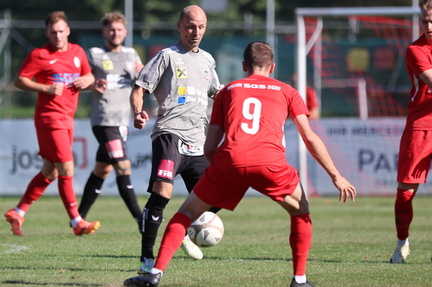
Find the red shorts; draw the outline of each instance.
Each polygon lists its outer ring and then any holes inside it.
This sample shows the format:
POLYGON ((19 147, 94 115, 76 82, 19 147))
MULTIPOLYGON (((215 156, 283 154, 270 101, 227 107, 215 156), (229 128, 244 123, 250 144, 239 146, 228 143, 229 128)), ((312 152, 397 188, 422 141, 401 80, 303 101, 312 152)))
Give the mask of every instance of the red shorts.
POLYGON ((432 152, 432 131, 421 131, 405 130, 401 138, 398 160, 397 182, 406 183, 425 183, 429 171, 432 152))
POLYGON ((285 197, 293 193, 299 182, 299 178, 297 170, 286 162, 281 165, 255 166, 247 167, 231 167, 222 164, 218 166, 212 162, 210 166, 205 173, 200 179, 194 188, 195 194, 206 203, 213 206, 230 210, 234 210, 243 197, 246 192, 250 187, 276 201, 283 201, 285 197))
POLYGON ((73 154, 72 150, 73 138, 73 130, 61 129, 52 129, 38 128, 36 129, 39 147, 39 155, 48 160, 55 163, 59 163, 64 162, 73 161, 73 154))

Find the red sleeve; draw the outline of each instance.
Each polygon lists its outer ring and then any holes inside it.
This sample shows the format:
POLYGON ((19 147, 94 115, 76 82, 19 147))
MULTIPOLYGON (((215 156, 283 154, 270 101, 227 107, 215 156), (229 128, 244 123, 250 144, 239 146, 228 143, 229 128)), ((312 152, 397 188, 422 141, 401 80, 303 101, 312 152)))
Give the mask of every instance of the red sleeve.
POLYGON ((81 72, 81 76, 86 74, 91 73, 91 67, 90 65, 86 54, 82 47, 78 46, 78 48, 80 51, 80 59, 82 64, 81 68, 82 66, 81 72))
POLYGON ((311 87, 307 87, 306 92, 306 102, 308 109, 312 109, 313 108, 318 107, 318 103, 317 96, 315 91, 316 90, 311 87))
POLYGON ((33 49, 27 56, 20 69, 18 73, 21 76, 32 79, 39 73, 43 70, 40 64, 39 57, 39 49, 33 49))
POLYGON ((405 55, 406 64, 410 69, 416 76, 417 77, 422 73, 427 70, 432 69, 432 63, 430 60, 430 49, 426 50, 424 46, 412 45, 408 47, 408 48, 405 55))
POLYGON ((298 91, 291 87, 287 85, 286 88, 286 92, 285 92, 288 96, 289 110, 289 114, 293 120, 298 115, 304 114, 309 117, 311 115, 310 114, 303 99, 298 92, 298 91))

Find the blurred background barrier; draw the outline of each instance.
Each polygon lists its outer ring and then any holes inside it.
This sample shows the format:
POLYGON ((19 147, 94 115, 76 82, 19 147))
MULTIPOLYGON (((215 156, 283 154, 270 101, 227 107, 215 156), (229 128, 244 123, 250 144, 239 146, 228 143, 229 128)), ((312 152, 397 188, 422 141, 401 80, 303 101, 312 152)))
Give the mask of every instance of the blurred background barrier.
MULTIPOLYGON (((393 194, 396 187, 396 165, 400 135, 403 131, 404 119, 391 119, 387 118, 363 120, 355 119, 346 119, 342 121, 336 118, 326 118, 310 122, 313 128, 326 144, 337 166, 346 178, 356 186, 359 196, 380 196, 393 194)), ((32 119, 21 120, 0 120, 0 171, 0 195, 21 195, 25 190, 27 184, 40 168, 42 163, 41 158, 37 154, 38 148, 32 119)), ((129 139, 127 143, 128 153, 133 165, 132 181, 138 194, 146 194, 151 165, 151 145, 150 134, 154 122, 153 120, 142 130, 137 130, 131 126, 129 130, 129 139)), ((93 167, 97 144, 92 133, 89 121, 84 119, 78 119, 75 124, 74 150, 75 162, 75 178, 74 183, 77 195, 81 195, 89 173, 93 167)), ((337 191, 323 169, 309 156, 308 161, 308 183, 310 195, 338 195, 337 191)), ((290 121, 285 128, 287 152, 287 159, 293 166, 298 167, 298 150, 297 143, 298 135, 294 125, 290 121)), ((118 195, 114 175, 105 182, 103 192, 107 195, 118 195)), ((186 190, 181 180, 177 179, 175 186, 175 195, 186 195, 186 190)), ((418 194, 428 194, 432 188, 431 183, 421 184, 418 194)), ((51 184, 45 194, 57 195, 57 184, 51 184)), ((249 195, 257 195, 256 191, 251 190, 249 195)))

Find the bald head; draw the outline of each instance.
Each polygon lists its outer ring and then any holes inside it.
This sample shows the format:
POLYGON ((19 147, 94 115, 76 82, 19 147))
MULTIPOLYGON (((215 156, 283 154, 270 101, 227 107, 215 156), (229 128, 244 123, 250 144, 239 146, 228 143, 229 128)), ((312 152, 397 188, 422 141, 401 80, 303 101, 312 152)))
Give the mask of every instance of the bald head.
POLYGON ((191 5, 186 7, 181 11, 180 15, 179 20, 180 23, 183 19, 187 18, 196 17, 203 18, 204 16, 205 20, 207 20, 206 15, 203 9, 197 5, 191 5))
POLYGON ((200 43, 205 33, 207 25, 207 20, 206 15, 203 9, 196 5, 190 5, 183 9, 180 15, 179 21, 177 25, 179 31, 181 35, 180 44, 185 48, 190 51, 194 52, 198 52, 200 43))

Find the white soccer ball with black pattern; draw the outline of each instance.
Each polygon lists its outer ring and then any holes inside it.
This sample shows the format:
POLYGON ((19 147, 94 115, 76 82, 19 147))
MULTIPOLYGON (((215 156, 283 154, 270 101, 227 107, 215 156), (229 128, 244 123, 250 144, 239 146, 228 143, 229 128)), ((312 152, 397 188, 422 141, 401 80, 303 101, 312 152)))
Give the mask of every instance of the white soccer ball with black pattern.
POLYGON ((195 221, 188 227, 187 232, 190 238, 197 246, 204 247, 210 247, 215 245, 219 243, 223 237, 224 233, 224 226, 222 221, 218 215, 210 211, 206 211, 195 221))

